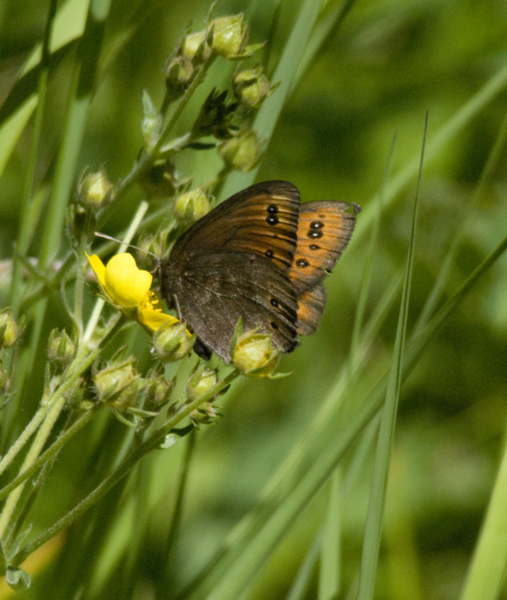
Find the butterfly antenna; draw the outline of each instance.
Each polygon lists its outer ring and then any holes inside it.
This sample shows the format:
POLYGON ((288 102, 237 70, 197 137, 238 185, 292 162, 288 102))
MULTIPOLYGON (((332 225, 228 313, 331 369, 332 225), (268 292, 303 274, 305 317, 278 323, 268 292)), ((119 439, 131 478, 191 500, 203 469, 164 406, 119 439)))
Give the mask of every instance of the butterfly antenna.
POLYGON ((113 241, 125 246, 125 247, 129 247, 140 251, 152 256, 156 261, 157 263, 161 262, 158 256, 151 252, 131 244, 127 244, 111 236, 99 232, 95 232, 94 235, 98 237, 113 241))

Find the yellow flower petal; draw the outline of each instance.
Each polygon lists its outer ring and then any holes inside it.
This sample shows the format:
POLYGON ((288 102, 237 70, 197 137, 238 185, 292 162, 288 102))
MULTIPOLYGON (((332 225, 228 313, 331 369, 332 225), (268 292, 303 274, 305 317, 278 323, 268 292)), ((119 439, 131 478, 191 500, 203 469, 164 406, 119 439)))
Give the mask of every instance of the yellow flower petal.
POLYGON ((128 307, 139 306, 146 296, 151 286, 152 280, 152 276, 149 272, 139 269, 132 255, 125 253, 113 256, 105 268, 105 283, 104 288, 114 302, 123 307, 128 307))
POLYGON ((161 312, 157 310, 149 309, 140 309, 138 315, 140 322, 154 331, 163 325, 168 322, 171 324, 179 322, 176 318, 161 312))
POLYGON ((105 272, 106 268, 99 257, 95 254, 90 257, 86 252, 86 255, 91 266, 100 283, 103 288, 105 287, 105 272))

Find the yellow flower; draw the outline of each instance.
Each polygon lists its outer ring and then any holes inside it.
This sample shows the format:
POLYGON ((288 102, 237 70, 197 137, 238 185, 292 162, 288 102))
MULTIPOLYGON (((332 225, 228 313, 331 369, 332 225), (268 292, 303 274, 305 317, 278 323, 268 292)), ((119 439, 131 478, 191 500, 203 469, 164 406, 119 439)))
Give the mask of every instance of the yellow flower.
POLYGON ((176 323, 179 321, 171 316, 163 313, 156 305, 159 301, 150 289, 153 278, 149 272, 139 269, 132 255, 127 253, 114 255, 105 266, 97 255, 86 255, 97 278, 102 291, 114 305, 130 318, 134 317, 143 325, 154 331, 167 322, 176 323))

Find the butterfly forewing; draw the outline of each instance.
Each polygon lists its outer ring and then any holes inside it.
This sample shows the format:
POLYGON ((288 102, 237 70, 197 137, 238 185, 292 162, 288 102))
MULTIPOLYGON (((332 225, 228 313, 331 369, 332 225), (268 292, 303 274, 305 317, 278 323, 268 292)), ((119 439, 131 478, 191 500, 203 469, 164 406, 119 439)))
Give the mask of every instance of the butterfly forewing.
POLYGON ((254 185, 236 194, 221 204, 190 228, 176 243, 171 254, 171 260, 185 259, 190 260, 192 255, 216 249, 240 252, 250 252, 273 261, 279 268, 288 269, 292 263, 297 241, 297 230, 300 199, 298 189, 288 182, 272 181, 254 185))
POLYGON ((331 271, 350 239, 355 225, 355 212, 346 212, 351 207, 348 203, 337 201, 308 202, 301 207, 297 235, 298 240, 293 263, 289 276, 299 294, 313 287, 325 277, 326 273, 331 271))
POLYGON ((327 273, 331 271, 350 239, 355 225, 355 216, 359 209, 355 204, 351 213, 349 203, 337 201, 321 201, 304 204, 300 211, 297 235, 298 240, 292 267, 289 271, 289 277, 294 286, 298 299, 298 317, 297 330, 299 335, 308 335, 314 333, 324 310, 326 301, 325 289, 321 283, 327 273))

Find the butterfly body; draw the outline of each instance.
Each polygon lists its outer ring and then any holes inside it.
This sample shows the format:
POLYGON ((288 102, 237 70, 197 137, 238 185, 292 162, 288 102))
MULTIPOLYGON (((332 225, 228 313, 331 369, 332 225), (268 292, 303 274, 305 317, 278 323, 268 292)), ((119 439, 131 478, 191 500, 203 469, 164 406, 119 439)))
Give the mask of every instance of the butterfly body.
POLYGON ((169 307, 177 309, 180 318, 197 334, 202 355, 207 355, 206 348, 214 351, 226 361, 230 362, 230 342, 240 317, 244 331, 258 327, 261 332, 271 334, 274 345, 284 352, 290 352, 299 344, 297 334, 314 333, 325 305, 325 292, 321 281, 334 265, 351 236, 358 208, 351 212, 347 203, 333 201, 313 202, 301 205, 298 189, 287 181, 268 181, 249 187, 228 199, 197 222, 178 239, 168 259, 160 262, 161 291, 169 307))

